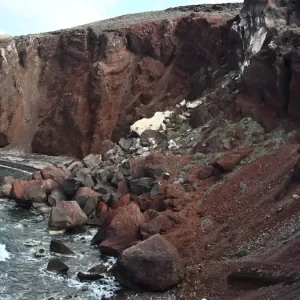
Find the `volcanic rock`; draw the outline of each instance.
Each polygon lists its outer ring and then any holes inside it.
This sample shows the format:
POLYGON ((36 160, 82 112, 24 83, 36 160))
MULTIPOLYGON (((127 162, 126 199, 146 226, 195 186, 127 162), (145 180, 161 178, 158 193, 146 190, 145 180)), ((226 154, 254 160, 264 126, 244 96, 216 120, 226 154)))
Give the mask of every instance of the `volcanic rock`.
POLYGON ((60 259, 56 258, 51 258, 47 266, 47 271, 57 274, 66 274, 68 272, 69 268, 66 264, 63 263, 60 259))
POLYGON ((74 252, 63 243, 61 241, 55 240, 51 240, 50 245, 50 252, 53 253, 63 256, 74 256, 75 254, 74 252))
POLYGON ((80 227, 84 225, 87 221, 87 217, 80 207, 76 201, 62 201, 57 203, 55 207, 52 208, 52 211, 50 215, 49 222, 49 227, 55 228, 58 229, 64 229, 80 227))
POLYGON ((77 276, 78 278, 81 282, 86 281, 95 281, 100 279, 104 277, 103 275, 95 273, 88 273, 78 272, 77 276))
POLYGON ((150 192, 153 186, 153 178, 147 177, 143 177, 139 179, 134 179, 130 181, 129 180, 129 184, 131 192, 137 195, 141 195, 150 192))
POLYGON ((65 195, 61 189, 54 189, 48 197, 48 203, 52 206, 56 206, 57 203, 61 201, 66 201, 67 199, 66 195, 65 195))
POLYGON ((117 237, 112 237, 104 240, 99 246, 100 251, 102 255, 112 256, 117 257, 126 249, 132 246, 136 241, 136 239, 131 237, 123 237, 115 236, 117 237))
POLYGON ((163 291, 176 285, 183 279, 184 273, 184 266, 178 253, 177 249, 160 235, 158 234, 125 250, 118 259, 116 263, 111 270, 112 273, 121 284, 129 288, 139 291, 163 291))
POLYGON ((107 216, 103 225, 103 229, 105 230, 105 238, 118 237, 124 237, 136 239, 138 238, 139 231, 139 227, 145 220, 144 216, 137 205, 131 202, 128 205, 119 207, 109 212, 107 216))
POLYGON ((100 195, 91 189, 87 187, 81 187, 77 192, 75 196, 75 199, 83 211, 88 217, 92 214, 95 216, 98 209, 98 204, 100 195))

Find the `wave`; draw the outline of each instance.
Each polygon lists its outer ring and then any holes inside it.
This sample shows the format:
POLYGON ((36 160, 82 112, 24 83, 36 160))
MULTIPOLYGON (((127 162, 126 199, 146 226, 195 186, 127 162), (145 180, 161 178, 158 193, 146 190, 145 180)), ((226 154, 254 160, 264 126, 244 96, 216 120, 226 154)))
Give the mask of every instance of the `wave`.
POLYGON ((8 251, 7 253, 6 246, 4 244, 0 244, 0 262, 3 261, 4 261, 10 257, 10 255, 8 251))

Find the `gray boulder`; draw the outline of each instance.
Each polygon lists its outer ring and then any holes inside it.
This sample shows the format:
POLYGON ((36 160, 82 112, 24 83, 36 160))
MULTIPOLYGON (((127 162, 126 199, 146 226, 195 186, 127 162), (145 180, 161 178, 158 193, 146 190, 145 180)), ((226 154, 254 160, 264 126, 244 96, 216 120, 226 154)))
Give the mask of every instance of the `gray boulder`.
POLYGON ((58 189, 54 189, 48 197, 48 203, 52 206, 56 206, 57 203, 62 201, 66 201, 67 199, 66 195, 64 194, 62 190, 58 189))
POLYGON ((49 227, 59 229, 64 229, 80 227, 87 223, 87 219, 88 219, 86 215, 82 210, 79 205, 76 201, 61 201, 63 202, 58 202, 56 206, 52 208, 52 209, 49 220, 49 227))
POLYGON ((143 178, 135 179, 129 181, 129 184, 131 192, 137 195, 141 195, 147 193, 148 193, 152 190, 154 179, 149 177, 141 177, 143 178))
POLYGON ((154 292, 163 291, 175 286, 184 278, 184 265, 176 248, 160 235, 158 234, 125 250, 118 259, 116 263, 112 268, 111 271, 115 278, 124 286, 139 291, 147 291, 154 292))
POLYGON ((69 268, 66 264, 63 263, 60 259, 56 258, 52 258, 49 262, 47 266, 47 271, 57 274, 66 274, 68 272, 69 268))
POLYGON ((50 252, 62 256, 74 256, 75 254, 74 252, 63 243, 61 241, 55 240, 51 240, 50 245, 50 252))

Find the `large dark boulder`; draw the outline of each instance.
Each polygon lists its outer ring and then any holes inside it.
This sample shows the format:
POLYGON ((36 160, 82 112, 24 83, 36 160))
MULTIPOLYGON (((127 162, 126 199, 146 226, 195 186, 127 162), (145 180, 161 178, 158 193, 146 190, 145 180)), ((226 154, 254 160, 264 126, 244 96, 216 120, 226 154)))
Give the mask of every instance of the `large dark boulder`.
POLYGON ((131 192, 137 195, 140 195, 148 193, 151 191, 154 184, 152 183, 154 182, 153 178, 149 177, 142 177, 142 178, 130 180, 129 184, 131 192))
POLYGON ((68 272, 69 268, 66 264, 63 263, 60 259, 56 258, 52 258, 49 262, 47 266, 47 271, 57 274, 66 274, 68 272))
POLYGON ((184 278, 184 266, 176 248, 165 239, 161 235, 157 234, 142 242, 125 250, 118 259, 116 263, 112 268, 111 271, 115 278, 123 285, 129 288, 139 291, 163 291, 176 285, 184 278))
POLYGON ((55 240, 51 240, 50 245, 50 252, 63 256, 72 256, 76 254, 68 247, 63 243, 61 241, 55 240))
POLYGON ((109 238, 103 241, 99 246, 100 251, 102 255, 117 257, 126 249, 132 246, 136 241, 136 239, 132 237, 117 237, 119 236, 115 237, 109 238))

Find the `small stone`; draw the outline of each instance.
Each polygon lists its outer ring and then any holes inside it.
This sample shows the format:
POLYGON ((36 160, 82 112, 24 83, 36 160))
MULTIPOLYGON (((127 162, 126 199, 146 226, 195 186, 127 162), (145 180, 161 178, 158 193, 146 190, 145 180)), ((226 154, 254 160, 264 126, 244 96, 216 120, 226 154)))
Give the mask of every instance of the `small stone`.
POLYGON ((293 193, 292 198, 296 200, 300 199, 300 196, 296 194, 294 194, 293 193))
POLYGON ((84 292, 89 290, 89 287, 86 285, 82 287, 82 291, 84 292))
POLYGON ((41 245, 41 243, 42 242, 38 241, 30 240, 32 241, 27 241, 23 243, 24 246, 31 247, 35 247, 41 245))
POLYGON ((161 195, 162 193, 161 189, 161 185, 158 183, 156 183, 153 187, 150 192, 150 196, 154 196, 161 195))
POLYGON ((168 173, 164 173, 163 176, 163 180, 169 180, 170 178, 170 174, 168 173))
POLYGON ((35 257, 38 258, 45 257, 46 256, 46 252, 44 248, 42 248, 38 249, 35 253, 35 257))
POLYGON ((283 206, 282 208, 281 206, 277 208, 276 212, 279 213, 283 211, 283 206))

